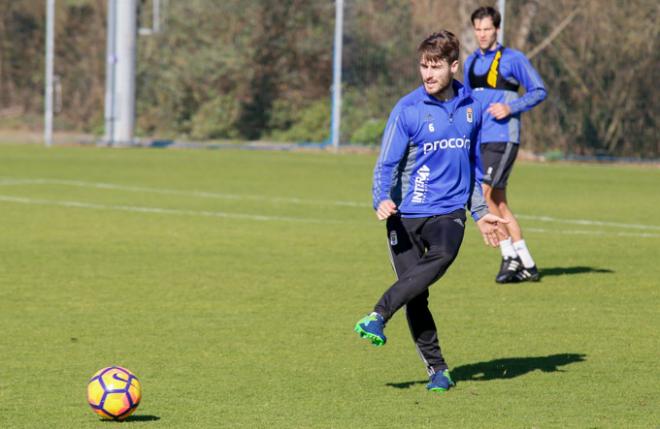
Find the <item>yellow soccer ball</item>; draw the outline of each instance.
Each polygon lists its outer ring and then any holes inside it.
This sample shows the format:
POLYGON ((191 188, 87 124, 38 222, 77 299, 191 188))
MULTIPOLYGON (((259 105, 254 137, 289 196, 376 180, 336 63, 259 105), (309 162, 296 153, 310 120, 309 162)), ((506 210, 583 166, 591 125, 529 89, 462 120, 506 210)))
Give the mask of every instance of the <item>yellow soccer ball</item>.
POLYGON ((117 366, 110 366, 102 369, 98 371, 90 378, 87 389, 87 400, 93 411, 99 415, 103 419, 120 421, 125 419, 133 413, 138 406, 141 400, 142 390, 141 385, 138 379, 132 372, 125 368, 117 366))

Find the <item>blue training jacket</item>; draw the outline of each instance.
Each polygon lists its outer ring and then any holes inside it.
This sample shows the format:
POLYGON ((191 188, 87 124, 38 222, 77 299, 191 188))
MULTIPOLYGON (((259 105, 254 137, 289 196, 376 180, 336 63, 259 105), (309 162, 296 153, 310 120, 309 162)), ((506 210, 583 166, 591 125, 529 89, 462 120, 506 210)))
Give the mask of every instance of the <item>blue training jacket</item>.
POLYGON ((500 142, 520 143, 520 113, 527 111, 543 101, 546 97, 547 93, 542 79, 526 57, 522 52, 507 47, 502 50, 502 55, 499 61, 499 75, 505 80, 515 85, 520 84, 525 88, 525 94, 521 97, 514 90, 487 88, 472 88, 470 83, 469 72, 474 61, 474 73, 480 75, 487 74, 495 56, 501 45, 498 44, 495 49, 483 53, 478 49, 468 57, 464 65, 464 83, 467 90, 471 92, 473 97, 479 101, 483 107, 483 121, 480 139, 481 143, 500 142), (508 104, 511 109, 511 115, 503 120, 496 120, 487 110, 488 106, 494 103, 501 103, 508 104))
POLYGON ((392 111, 384 132, 380 154, 374 169, 373 182, 373 205, 376 209, 382 200, 392 199, 402 216, 411 218, 447 214, 470 205, 473 217, 476 221, 488 212, 480 185, 476 180, 475 154, 481 121, 481 105, 467 93, 460 82, 454 80, 452 84, 458 96, 444 103, 429 95, 422 86, 400 99, 392 111))

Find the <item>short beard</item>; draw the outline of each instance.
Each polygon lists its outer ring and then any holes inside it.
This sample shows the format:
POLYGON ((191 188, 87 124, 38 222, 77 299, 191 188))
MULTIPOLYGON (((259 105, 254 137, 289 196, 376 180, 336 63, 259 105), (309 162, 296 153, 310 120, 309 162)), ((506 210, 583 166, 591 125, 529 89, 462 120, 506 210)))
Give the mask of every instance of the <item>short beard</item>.
POLYGON ((453 76, 449 78, 447 82, 444 82, 444 86, 432 93, 428 94, 432 96, 439 99, 445 98, 446 99, 452 98, 451 96, 447 97, 449 95, 453 95, 452 83, 453 81, 453 76), (448 91, 449 89, 449 93, 447 93, 448 91))

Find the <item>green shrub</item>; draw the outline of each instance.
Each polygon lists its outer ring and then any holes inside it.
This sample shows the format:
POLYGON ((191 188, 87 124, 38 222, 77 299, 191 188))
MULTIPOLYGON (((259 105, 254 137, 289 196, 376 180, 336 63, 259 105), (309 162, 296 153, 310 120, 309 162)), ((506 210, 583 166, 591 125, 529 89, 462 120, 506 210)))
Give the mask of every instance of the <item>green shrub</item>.
POLYGON ((285 130, 279 130, 272 132, 270 139, 281 141, 304 142, 323 142, 329 140, 330 124, 330 104, 328 100, 324 99, 313 102, 301 111, 296 114, 290 112, 288 117, 295 121, 291 127, 285 130))
POLYGON ((231 96, 219 96, 203 104, 197 111, 192 118, 191 123, 191 137, 195 139, 211 139, 234 138, 238 137, 238 131, 235 126, 239 118, 240 112, 240 106, 237 100, 231 96))
POLYGON ((386 124, 386 120, 382 119, 369 119, 362 124, 359 128, 357 128, 350 138, 350 143, 361 144, 377 145, 380 143, 386 124))
POLYGON ((301 111, 289 100, 283 99, 275 99, 273 103, 270 113, 268 124, 268 128, 273 132, 278 132, 287 130, 290 128, 299 120, 301 111))

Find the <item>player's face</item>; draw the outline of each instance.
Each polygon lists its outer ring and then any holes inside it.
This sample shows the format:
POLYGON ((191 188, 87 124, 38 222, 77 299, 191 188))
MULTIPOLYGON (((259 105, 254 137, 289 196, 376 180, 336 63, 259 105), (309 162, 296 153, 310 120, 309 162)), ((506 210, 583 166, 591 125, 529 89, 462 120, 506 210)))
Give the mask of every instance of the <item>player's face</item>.
POLYGON ((491 17, 486 17, 482 19, 478 19, 474 21, 474 31, 480 50, 485 51, 491 50, 496 47, 498 29, 494 25, 491 17))
POLYGON ((450 85, 454 75, 458 69, 458 61, 454 61, 451 65, 447 60, 431 61, 423 57, 420 61, 420 72, 426 91, 431 95, 438 95, 450 85))

